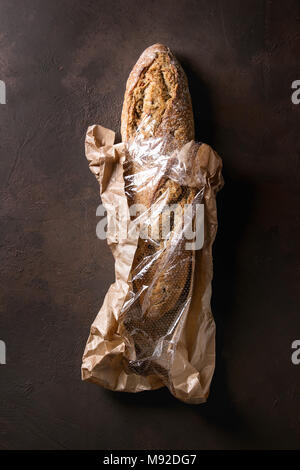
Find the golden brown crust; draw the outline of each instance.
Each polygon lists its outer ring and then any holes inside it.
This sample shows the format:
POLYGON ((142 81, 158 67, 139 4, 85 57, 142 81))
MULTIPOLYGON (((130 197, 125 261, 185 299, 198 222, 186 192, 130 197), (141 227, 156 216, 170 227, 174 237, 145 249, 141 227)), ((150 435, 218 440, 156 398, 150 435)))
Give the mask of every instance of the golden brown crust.
MULTIPOLYGON (((182 68, 169 49, 160 44, 155 44, 144 51, 130 74, 127 83, 122 113, 121 131, 123 141, 127 141, 141 131, 144 138, 155 137, 172 137, 172 146, 177 140, 179 146, 186 142, 194 139, 194 126, 191 100, 186 77, 182 68)), ((184 292, 188 292, 187 282, 190 282, 193 253, 184 249, 185 239, 177 243, 172 243, 172 238, 178 227, 173 226, 169 241, 162 238, 156 240, 140 238, 132 265, 132 276, 134 290, 139 297, 142 312, 144 317, 151 319, 159 318, 176 308, 184 292)), ((129 197, 130 204, 142 204, 148 209, 162 194, 166 205, 179 203, 182 208, 195 197, 195 190, 181 186, 164 174, 154 182, 145 182, 139 190, 129 197)), ((147 169, 134 160, 128 158, 124 170, 125 180, 131 184, 137 174, 147 169)))
POLYGON ((192 107, 186 76, 181 66, 169 49, 161 44, 154 44, 143 52, 129 76, 126 87, 121 120, 121 128, 122 140, 126 141, 136 134, 138 128, 142 131, 145 137, 171 135, 181 142, 188 141, 194 139, 194 125, 192 107))

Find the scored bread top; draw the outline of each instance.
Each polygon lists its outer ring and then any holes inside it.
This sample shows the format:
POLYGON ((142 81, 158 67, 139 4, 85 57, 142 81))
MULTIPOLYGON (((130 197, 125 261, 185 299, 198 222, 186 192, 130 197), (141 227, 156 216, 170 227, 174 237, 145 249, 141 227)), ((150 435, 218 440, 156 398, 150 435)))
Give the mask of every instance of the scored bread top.
POLYGON ((168 48, 161 44, 154 44, 144 51, 129 75, 126 87, 121 120, 121 128, 122 140, 126 141, 135 135, 138 129, 147 138, 168 135, 174 136, 177 141, 184 142, 194 139, 194 123, 191 99, 185 74, 180 64, 168 48))

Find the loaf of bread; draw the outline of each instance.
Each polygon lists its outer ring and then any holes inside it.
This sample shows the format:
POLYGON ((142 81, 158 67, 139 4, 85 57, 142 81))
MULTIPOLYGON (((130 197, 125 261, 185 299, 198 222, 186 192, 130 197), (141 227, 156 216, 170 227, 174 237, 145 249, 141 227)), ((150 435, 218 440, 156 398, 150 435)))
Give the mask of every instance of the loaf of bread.
POLYGON ((194 123, 191 99, 185 74, 181 66, 169 49, 162 44, 155 44, 144 51, 131 72, 127 82, 122 112, 121 125, 122 140, 126 141, 135 135, 138 129, 144 132, 145 137, 172 135, 179 141, 184 142, 194 139, 194 123))
MULTIPOLYGON (((160 44, 155 44, 143 52, 129 76, 127 83, 122 113, 121 132, 123 141, 127 141, 140 135, 145 139, 162 137, 167 143, 168 138, 179 147, 194 138, 194 125, 191 99, 185 74, 181 66, 168 48, 160 44)), ((139 239, 132 267, 132 277, 134 292, 139 299, 142 314, 140 318, 155 322, 167 315, 169 319, 173 318, 178 305, 184 303, 190 288, 192 264, 194 253, 185 249, 185 239, 172 243, 173 236, 180 230, 172 220, 170 235, 167 240, 161 238, 157 241, 151 238, 139 239)), ((169 205, 177 203, 181 206, 193 202, 197 190, 182 186, 173 179, 168 178, 167 171, 159 177, 142 183, 142 187, 136 188, 133 181, 138 174, 146 174, 147 162, 142 163, 129 156, 124 172, 125 182, 129 182, 127 194, 130 204, 142 204, 149 209, 159 198, 164 197, 164 204, 169 205), (134 186, 137 191, 130 191, 129 186, 134 186)), ((163 331, 168 323, 164 322, 163 331)), ((137 322, 133 328, 137 329, 137 322)))

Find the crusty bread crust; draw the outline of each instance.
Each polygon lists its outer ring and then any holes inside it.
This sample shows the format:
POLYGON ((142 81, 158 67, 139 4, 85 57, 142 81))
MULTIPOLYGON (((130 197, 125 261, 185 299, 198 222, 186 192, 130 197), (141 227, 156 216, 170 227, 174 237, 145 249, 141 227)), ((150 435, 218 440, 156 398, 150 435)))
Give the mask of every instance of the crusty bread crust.
POLYGON ((134 136, 138 128, 144 133, 145 137, 171 135, 182 142, 194 139, 194 123, 191 99, 185 74, 180 64, 168 48, 161 44, 154 44, 143 52, 130 74, 127 82, 121 120, 121 128, 122 140, 125 141, 134 136))
MULTIPOLYGON (((129 76, 127 83, 122 114, 121 131, 123 141, 127 141, 141 131, 144 138, 157 137, 171 137, 173 147, 177 141, 179 146, 186 142, 194 139, 194 125, 192 107, 186 76, 181 66, 168 48, 160 44, 155 44, 144 51, 129 76)), ((132 267, 132 276, 134 290, 139 297, 143 318, 154 319, 160 318, 169 312, 174 311, 180 302, 184 302, 190 287, 193 258, 193 252, 185 250, 185 240, 172 245, 172 233, 178 232, 178 227, 172 227, 170 240, 139 239, 132 267)), ((137 191, 130 195, 130 190, 127 191, 130 204, 143 204, 147 209, 158 199, 160 195, 164 194, 166 206, 176 203, 183 207, 188 203, 192 203, 196 193, 195 189, 184 187, 162 174, 161 179, 151 183, 145 182, 137 191)), ((124 169, 125 185, 127 179, 129 187, 138 173, 148 170, 129 156, 124 169)), ((131 320, 127 319, 127 328, 137 328, 131 320)), ((174 318, 170 314, 170 321, 174 318)))

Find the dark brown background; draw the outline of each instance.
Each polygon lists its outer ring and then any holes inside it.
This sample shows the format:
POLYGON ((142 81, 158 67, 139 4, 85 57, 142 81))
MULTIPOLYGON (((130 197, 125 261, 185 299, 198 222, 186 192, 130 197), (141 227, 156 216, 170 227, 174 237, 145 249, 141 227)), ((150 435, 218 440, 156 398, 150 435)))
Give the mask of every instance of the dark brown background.
POLYGON ((300 227, 299 161, 300 151, 299 123, 300 107, 291 103, 291 82, 300 78, 300 2, 295 0, 158 1, 0 0, 0 77, 7 85, 7 105, 0 105, 1 252, 0 259, 1 293, 0 339, 7 343, 7 365, 0 366, 0 449, 141 449, 300 448, 300 368, 291 364, 291 342, 300 338, 299 239, 300 227), (220 226, 214 249, 215 263, 213 310, 217 325, 217 367, 208 404, 190 407, 177 401, 165 390, 132 395, 109 392, 80 380, 81 358, 91 324, 114 277, 113 260, 105 242, 96 238, 96 209, 99 203, 98 184, 88 169, 84 154, 84 136, 88 124, 99 123, 119 131, 121 108, 126 78, 140 53, 155 41, 167 44, 181 61, 187 73, 193 100, 198 139, 211 144, 223 158, 226 185, 218 198, 220 226))

